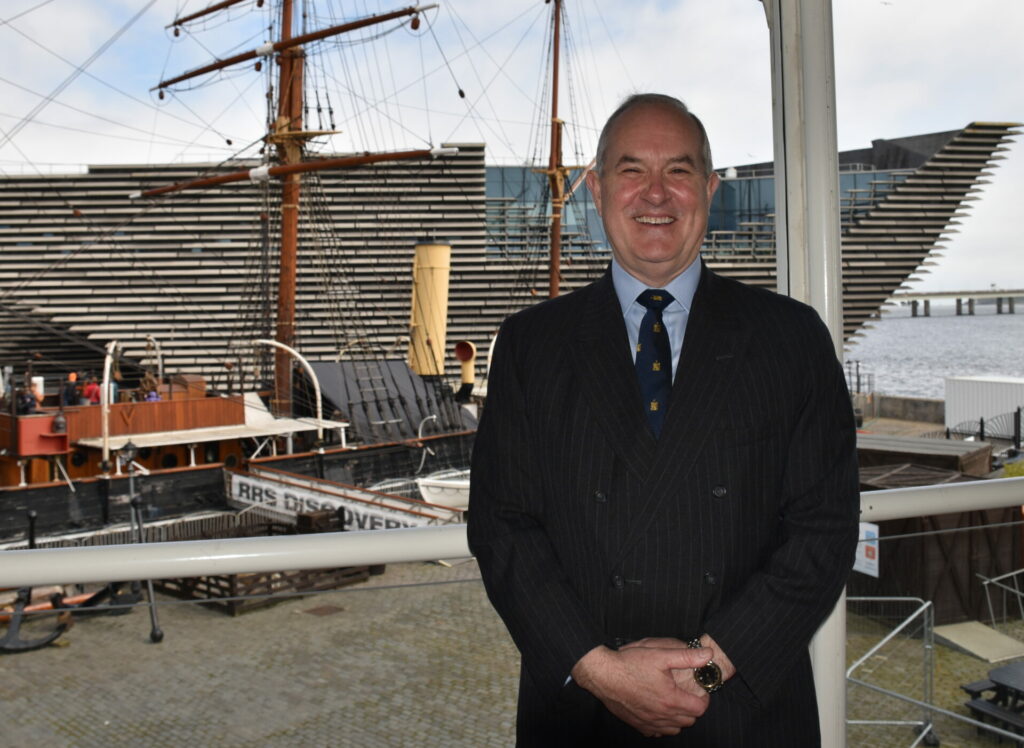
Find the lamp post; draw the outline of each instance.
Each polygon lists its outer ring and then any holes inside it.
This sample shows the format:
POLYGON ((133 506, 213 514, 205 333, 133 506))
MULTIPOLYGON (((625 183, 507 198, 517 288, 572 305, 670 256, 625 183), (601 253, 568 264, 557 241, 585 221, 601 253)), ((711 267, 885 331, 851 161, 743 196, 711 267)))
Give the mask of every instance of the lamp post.
MULTIPOLYGON (((121 447, 119 458, 126 462, 129 479, 129 491, 131 523, 136 533, 137 542, 142 545, 145 541, 140 499, 135 492, 134 478, 136 469, 135 460, 139 450, 130 440, 121 447)), ((164 634, 159 625, 157 616, 153 585, 151 578, 146 580, 149 602, 151 626, 150 638, 153 643, 158 643, 163 640, 164 634)))

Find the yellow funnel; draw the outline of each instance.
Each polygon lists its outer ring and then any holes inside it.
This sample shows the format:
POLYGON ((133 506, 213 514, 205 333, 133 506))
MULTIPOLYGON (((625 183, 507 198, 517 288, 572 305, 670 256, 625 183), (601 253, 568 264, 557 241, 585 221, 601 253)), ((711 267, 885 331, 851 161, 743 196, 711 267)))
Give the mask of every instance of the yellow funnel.
POLYGON ((421 376, 438 376, 444 373, 444 353, 446 341, 446 329, 451 250, 450 245, 432 244, 418 244, 415 249, 411 319, 410 328, 409 367, 421 376))

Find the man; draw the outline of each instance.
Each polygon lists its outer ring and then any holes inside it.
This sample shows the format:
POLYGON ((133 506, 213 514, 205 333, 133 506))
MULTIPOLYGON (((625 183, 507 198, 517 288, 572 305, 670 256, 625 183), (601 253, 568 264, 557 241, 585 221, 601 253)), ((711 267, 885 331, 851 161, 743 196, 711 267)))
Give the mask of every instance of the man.
POLYGON ((852 407, 828 331, 813 310, 792 300, 718 276, 701 264, 699 253, 717 180, 703 126, 678 100, 658 94, 632 96, 612 115, 601 134, 595 170, 586 177, 614 253, 609 273, 585 288, 518 313, 504 322, 493 358, 486 405, 474 449, 469 537, 492 602, 523 655, 516 731, 520 746, 631 745, 669 736, 658 745, 733 747, 812 746, 820 743, 808 642, 834 604, 852 565, 859 505, 852 407))
POLYGON ((77 372, 71 372, 68 375, 62 391, 62 403, 66 406, 74 406, 80 404, 80 397, 77 384, 77 372))

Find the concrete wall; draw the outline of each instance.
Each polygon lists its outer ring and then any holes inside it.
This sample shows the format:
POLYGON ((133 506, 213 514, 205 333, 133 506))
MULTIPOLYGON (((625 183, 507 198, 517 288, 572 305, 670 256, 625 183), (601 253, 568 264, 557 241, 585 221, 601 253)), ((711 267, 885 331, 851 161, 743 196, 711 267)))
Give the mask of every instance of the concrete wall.
POLYGON ((888 418, 900 420, 944 424, 945 404, 943 399, 912 398, 870 393, 855 393, 853 397, 854 407, 860 410, 865 418, 888 418))

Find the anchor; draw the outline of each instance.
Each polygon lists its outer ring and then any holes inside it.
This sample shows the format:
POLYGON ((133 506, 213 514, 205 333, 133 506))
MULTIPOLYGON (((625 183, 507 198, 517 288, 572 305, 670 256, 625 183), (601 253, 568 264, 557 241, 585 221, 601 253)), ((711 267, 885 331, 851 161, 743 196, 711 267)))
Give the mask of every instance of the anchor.
MULTIPOLYGON (((61 636, 72 624, 71 614, 67 612, 60 613, 57 617, 57 623, 53 630, 37 638, 26 638, 22 636, 21 628, 25 618, 26 608, 30 607, 32 587, 23 587, 18 590, 14 609, 10 615, 7 631, 0 639, 0 653, 14 653, 34 650, 48 645, 61 636)), ((31 509, 28 513, 29 529, 29 549, 36 549, 35 534, 35 524, 37 513, 31 509)))
MULTIPOLYGON (((94 592, 70 596, 59 593, 52 594, 47 602, 31 604, 32 587, 19 588, 13 610, 9 613, 0 613, 0 621, 8 620, 7 632, 0 638, 0 654, 29 651, 45 647, 57 639, 73 625, 73 615, 123 615, 131 612, 133 606, 141 602, 143 598, 140 582, 133 582, 125 589, 125 582, 113 582, 94 592), (57 612, 56 625, 50 632, 36 638, 24 638, 21 628, 28 616, 42 614, 46 611, 57 612)), ((31 509, 27 514, 29 526, 28 537, 28 549, 33 550, 37 548, 35 528, 37 513, 31 509)), ((154 622, 153 639, 157 634, 162 640, 162 634, 154 622)))
POLYGON ((53 630, 37 638, 22 638, 21 628, 25 615, 25 608, 29 606, 31 598, 31 586, 18 589, 17 598, 13 610, 10 614, 7 632, 0 639, 0 654, 23 652, 38 649, 48 645, 62 635, 73 623, 71 613, 67 611, 60 613, 57 618, 57 623, 53 630))

